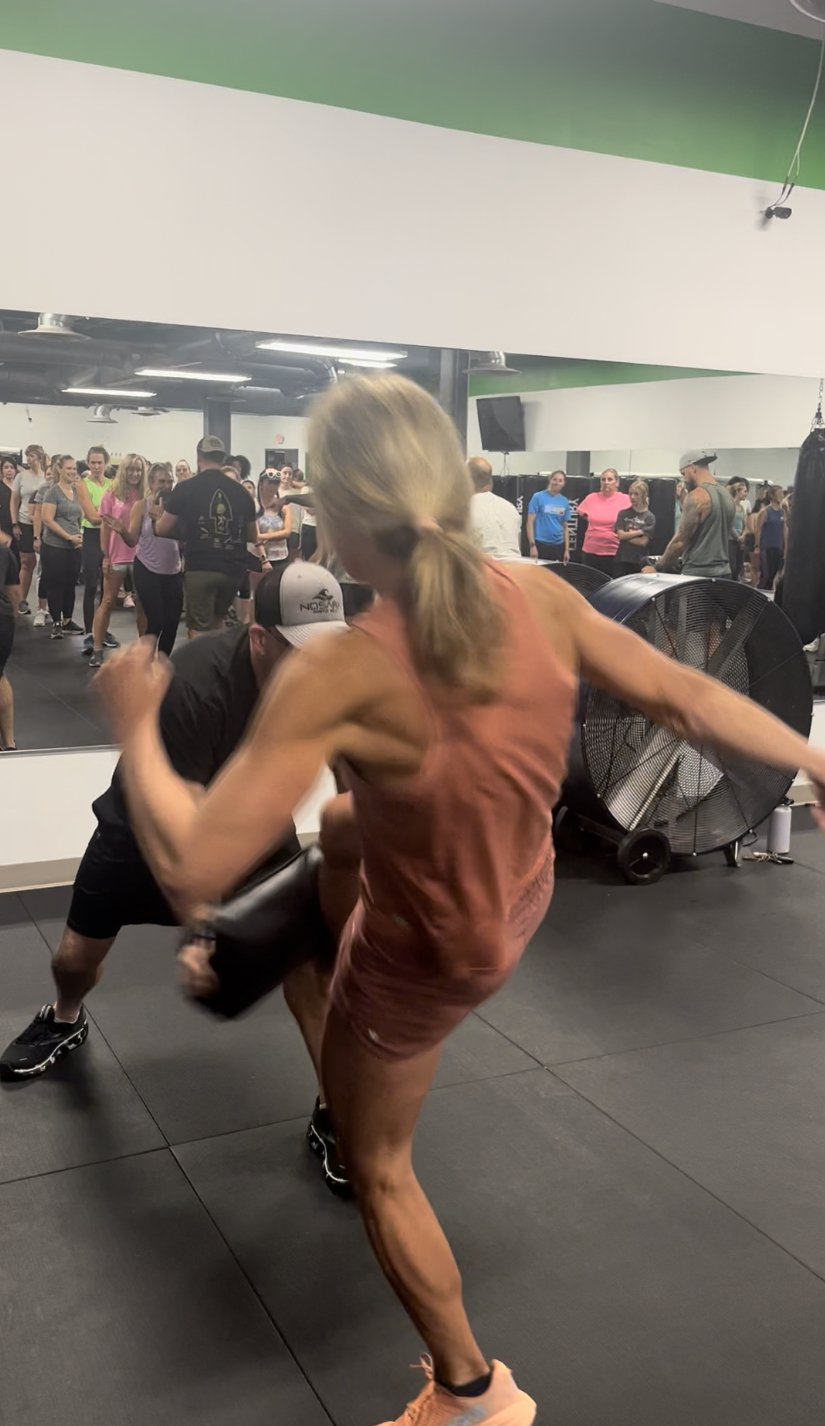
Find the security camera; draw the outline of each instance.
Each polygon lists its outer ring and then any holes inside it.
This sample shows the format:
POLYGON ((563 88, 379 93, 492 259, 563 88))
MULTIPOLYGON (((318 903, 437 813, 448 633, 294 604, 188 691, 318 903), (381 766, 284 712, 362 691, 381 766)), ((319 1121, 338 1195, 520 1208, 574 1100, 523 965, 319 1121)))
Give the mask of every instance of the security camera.
POLYGON ((793 209, 789 207, 783 206, 772 205, 765 210, 765 218, 769 220, 773 218, 777 218, 783 220, 787 220, 791 218, 793 213, 793 209))

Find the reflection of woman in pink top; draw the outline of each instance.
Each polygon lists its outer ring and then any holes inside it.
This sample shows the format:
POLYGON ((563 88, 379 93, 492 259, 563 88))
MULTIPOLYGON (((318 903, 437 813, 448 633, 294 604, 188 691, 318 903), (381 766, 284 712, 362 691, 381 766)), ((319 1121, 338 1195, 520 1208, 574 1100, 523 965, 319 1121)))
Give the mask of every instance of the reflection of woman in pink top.
POLYGON ((125 542, 122 531, 129 528, 132 509, 136 501, 145 499, 146 491, 147 465, 143 457, 133 453, 122 458, 115 478, 100 503, 103 586, 103 596, 94 617, 90 667, 99 667, 103 661, 104 642, 107 638, 110 616, 115 607, 127 573, 133 565, 136 551, 125 542))
MULTIPOLYGON (((467 1322, 456 1262, 412 1168, 412 1135, 448 1032, 506 980, 551 901, 553 874, 550 816, 564 772, 578 673, 694 741, 710 743, 778 766, 803 769, 825 786, 825 757, 753 703, 654 650, 627 629, 604 619, 559 578, 533 566, 505 568, 485 562, 468 533, 471 489, 456 435, 446 415, 422 389, 396 376, 342 383, 317 403, 310 428, 314 491, 324 532, 351 575, 379 590, 380 602, 354 629, 288 656, 244 742, 213 785, 199 796, 173 772, 163 748, 157 716, 169 675, 147 647, 135 647, 105 668, 98 683, 124 754, 122 770, 133 823, 156 877, 189 922, 237 885, 282 837, 290 815, 325 762, 337 762, 350 788, 324 817, 322 899, 329 921, 343 927, 329 1011, 319 997, 315 1045, 346 1167, 378 1259, 431 1352, 427 1383, 417 1403, 395 1425, 532 1426, 537 1408, 504 1367, 484 1357, 467 1322)), ((208 949, 194 944, 183 952, 184 971, 195 994, 213 989, 208 949)))
POLYGON ((604 470, 600 478, 600 490, 589 494, 578 506, 578 515, 586 517, 587 527, 582 545, 584 563, 600 569, 612 578, 615 572, 615 558, 619 543, 615 527, 620 512, 631 507, 630 498, 619 490, 619 476, 615 469, 604 470))

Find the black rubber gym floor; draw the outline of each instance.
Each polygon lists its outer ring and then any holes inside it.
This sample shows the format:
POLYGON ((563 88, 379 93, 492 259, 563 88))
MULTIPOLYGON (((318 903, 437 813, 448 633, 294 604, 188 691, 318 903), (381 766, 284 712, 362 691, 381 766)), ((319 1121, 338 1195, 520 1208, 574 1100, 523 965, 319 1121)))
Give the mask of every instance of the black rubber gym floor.
MULTIPOLYGON (((825 1381, 825 958, 818 916, 825 885, 825 842, 803 820, 794 837, 795 866, 724 866, 721 857, 679 867, 653 889, 626 887, 609 860, 561 863, 555 907, 511 985, 449 1045, 417 1139, 417 1165, 462 1263, 470 1312, 485 1350, 508 1361, 540 1404, 540 1426, 822 1426, 825 1381)), ((173 933, 143 928, 125 933, 90 1004, 93 1027, 87 1046, 41 1080, 0 1090, 0 1420, 4 1426, 377 1426, 417 1393, 418 1342, 371 1259, 354 1209, 327 1194, 302 1138, 314 1091, 303 1048, 278 997, 236 1026, 218 1026, 180 1000, 173 983, 173 933)), ((0 897, 0 1036, 5 1044, 49 995, 48 950, 59 934, 69 894, 58 890, 0 897)))
MULTIPOLYGON (((5 669, 14 690, 16 743, 20 750, 91 747, 111 743, 111 735, 94 700, 88 696, 92 674, 81 652, 83 641, 81 636, 66 637, 61 641, 50 640, 51 627, 33 628, 33 616, 20 616, 16 619, 14 649, 5 669)), ((112 616, 111 633, 125 645, 138 637, 134 612, 119 610, 112 616)), ((82 591, 78 592, 74 617, 81 618, 82 591)), ((182 625, 180 637, 186 637, 182 625)))

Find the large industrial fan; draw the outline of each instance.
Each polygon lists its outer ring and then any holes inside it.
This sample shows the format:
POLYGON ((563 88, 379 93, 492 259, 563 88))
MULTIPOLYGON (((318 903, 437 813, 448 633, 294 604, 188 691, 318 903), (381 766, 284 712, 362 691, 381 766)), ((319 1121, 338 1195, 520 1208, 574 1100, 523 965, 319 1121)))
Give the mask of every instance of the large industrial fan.
MULTIPOLYGON (((793 778, 751 759, 744 744, 741 757, 718 753, 710 744, 697 748, 600 690, 583 685, 578 726, 574 737, 568 779, 563 792, 559 831, 569 846, 572 833, 582 828, 616 844, 619 863, 628 880, 641 884, 657 881, 674 855, 695 855, 723 849, 730 864, 737 866, 742 839, 768 817, 788 793, 793 778)), ((812 690, 807 662, 798 636, 785 615, 759 591, 731 580, 635 575, 612 582, 591 596, 591 604, 602 614, 626 626, 670 658, 710 674, 739 693, 750 697, 807 737, 812 721, 812 690)))
POLYGON ((508 557, 500 561, 505 564, 511 563, 538 565, 561 578, 589 600, 594 593, 610 582, 610 577, 601 570, 572 560, 566 564, 561 561, 552 561, 517 559, 508 557))
POLYGON ((567 564, 555 561, 546 563, 544 567, 561 578, 589 601, 595 593, 600 590, 610 582, 610 577, 601 570, 578 562, 572 561, 567 564))

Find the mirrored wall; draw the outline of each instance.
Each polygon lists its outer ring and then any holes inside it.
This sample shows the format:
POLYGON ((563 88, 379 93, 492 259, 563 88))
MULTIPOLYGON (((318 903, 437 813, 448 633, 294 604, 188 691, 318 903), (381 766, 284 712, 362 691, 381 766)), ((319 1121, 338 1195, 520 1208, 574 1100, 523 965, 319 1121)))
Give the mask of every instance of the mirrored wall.
MULTIPOLYGON (((25 602, 15 621, 15 642, 6 670, 14 688, 16 744, 19 749, 95 746, 109 739, 89 690, 91 675, 86 625, 99 600, 99 585, 89 591, 88 569, 79 573, 72 619, 80 631, 54 641, 41 580, 39 545, 26 525, 31 519, 29 500, 55 454, 70 454, 83 474, 93 446, 104 450, 106 481, 128 460, 168 464, 176 481, 194 469, 196 443, 206 432, 218 436, 227 452, 243 458, 236 470, 256 496, 260 473, 295 468, 312 482, 306 431, 312 402, 332 383, 369 370, 395 370, 411 377, 446 405, 466 440, 468 456, 485 456, 491 467, 492 489, 516 507, 520 516, 518 548, 529 559, 537 528, 529 519, 531 502, 549 488, 552 473, 570 506, 569 559, 582 559, 579 508, 608 470, 625 496, 634 482, 643 481, 654 523, 646 549, 651 556, 661 553, 673 535, 681 500, 680 461, 687 450, 712 450, 719 480, 739 477, 749 485, 743 497, 752 509, 766 494, 767 485, 781 487, 786 507, 791 497, 798 453, 816 407, 817 382, 805 379, 640 366, 491 351, 467 353, 268 332, 223 331, 5 311, 0 314, 0 450, 6 458, 0 490, 0 529, 7 528, 24 563, 25 602), (27 451, 42 451, 43 470, 27 451)), ((125 578, 108 628, 110 647, 137 638, 141 613, 130 578, 125 578)), ((242 597, 228 618, 244 620, 249 607, 242 597)), ((742 558, 741 578, 755 577, 748 558, 742 558)))

